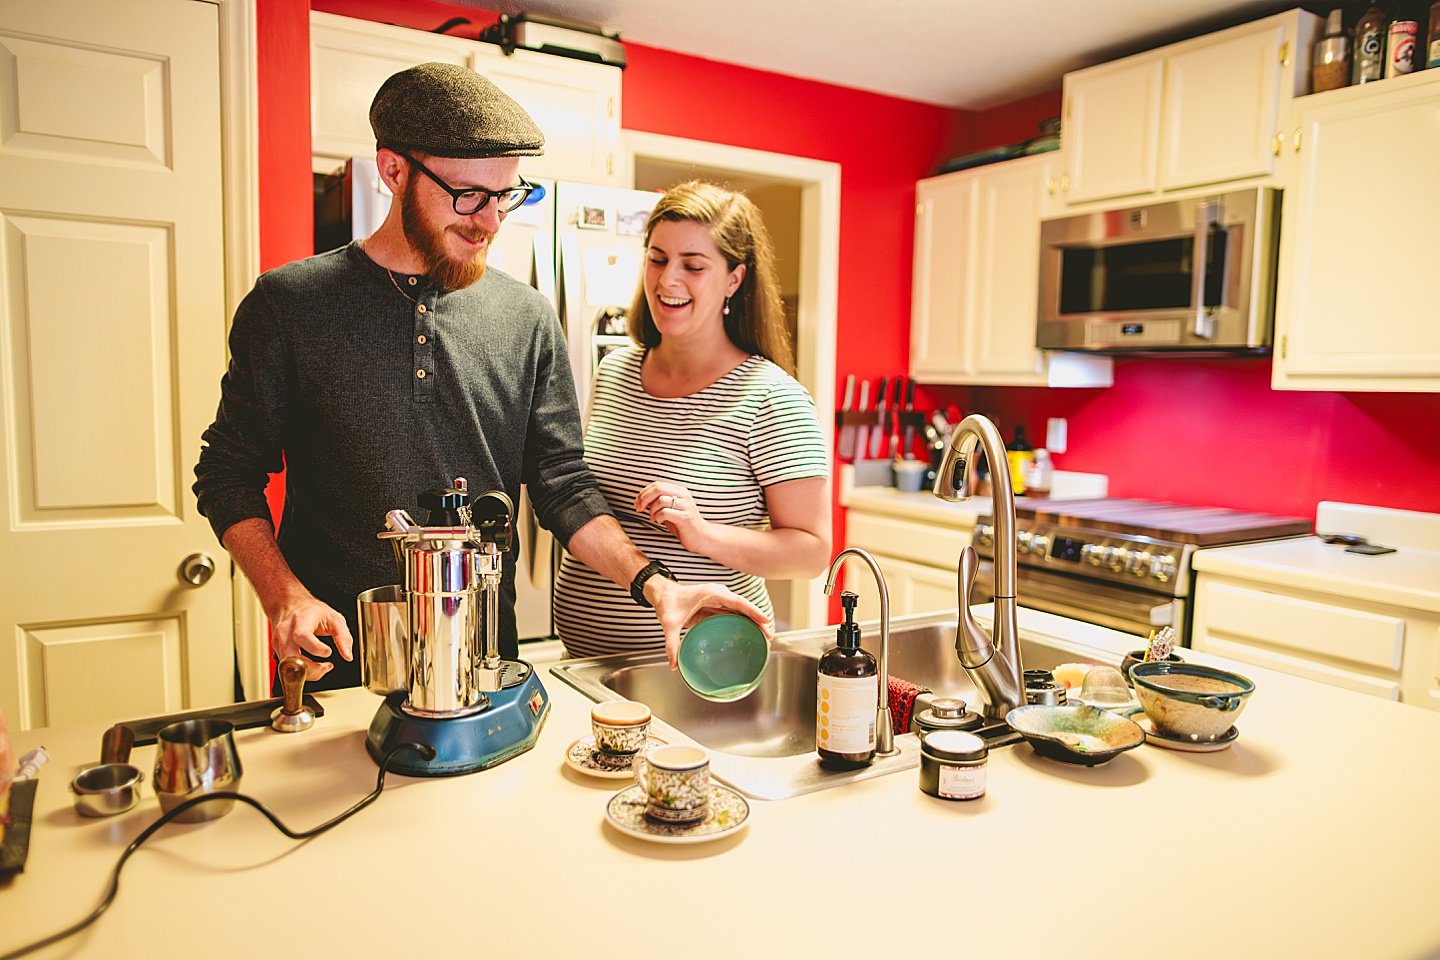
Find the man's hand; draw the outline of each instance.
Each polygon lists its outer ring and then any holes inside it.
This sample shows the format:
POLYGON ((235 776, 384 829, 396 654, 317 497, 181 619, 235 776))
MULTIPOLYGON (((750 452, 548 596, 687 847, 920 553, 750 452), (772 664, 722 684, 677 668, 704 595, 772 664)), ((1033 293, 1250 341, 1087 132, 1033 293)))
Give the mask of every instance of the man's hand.
POLYGON ((353 660, 353 639, 343 616, 332 608, 306 593, 269 616, 271 623, 271 645, 277 658, 282 660, 289 656, 302 656, 307 665, 306 682, 317 680, 333 669, 333 663, 316 662, 306 657, 306 653, 320 657, 328 657, 331 653, 331 647, 319 639, 317 635, 331 636, 340 654, 346 660, 353 660))
POLYGON ((722 613, 734 613, 749 618, 759 625, 767 638, 774 638, 770 622, 756 606, 723 586, 714 583, 682 584, 657 576, 649 579, 644 587, 645 596, 651 603, 664 632, 666 653, 671 670, 676 669, 681 630, 711 616, 722 613))

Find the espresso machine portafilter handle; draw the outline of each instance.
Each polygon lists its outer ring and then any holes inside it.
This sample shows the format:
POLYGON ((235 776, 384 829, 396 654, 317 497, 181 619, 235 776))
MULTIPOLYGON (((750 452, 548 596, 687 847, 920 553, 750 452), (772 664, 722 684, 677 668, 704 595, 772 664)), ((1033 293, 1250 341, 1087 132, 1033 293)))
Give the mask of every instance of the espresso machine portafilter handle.
POLYGON ((485 633, 482 659, 477 670, 479 687, 487 691, 498 691, 502 685, 503 666, 498 645, 498 603, 503 565, 502 555, 510 549, 513 532, 514 504, 503 491, 489 491, 476 498, 470 505, 470 523, 480 550, 475 553, 475 567, 484 596, 483 617, 485 633))

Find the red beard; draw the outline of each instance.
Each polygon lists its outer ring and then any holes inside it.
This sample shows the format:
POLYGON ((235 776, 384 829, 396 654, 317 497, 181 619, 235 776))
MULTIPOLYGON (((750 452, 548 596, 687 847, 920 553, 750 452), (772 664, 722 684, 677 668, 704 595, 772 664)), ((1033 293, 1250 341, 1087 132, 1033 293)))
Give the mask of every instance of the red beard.
POLYGON ((414 196, 412 180, 398 199, 401 204, 402 223, 407 240, 424 261, 426 275, 444 289, 453 291, 468 287, 479 281, 485 272, 489 242, 494 235, 469 225, 455 227, 455 232, 473 242, 485 238, 487 244, 468 258, 458 259, 446 252, 444 244, 446 228, 428 219, 421 208, 421 204, 414 196))

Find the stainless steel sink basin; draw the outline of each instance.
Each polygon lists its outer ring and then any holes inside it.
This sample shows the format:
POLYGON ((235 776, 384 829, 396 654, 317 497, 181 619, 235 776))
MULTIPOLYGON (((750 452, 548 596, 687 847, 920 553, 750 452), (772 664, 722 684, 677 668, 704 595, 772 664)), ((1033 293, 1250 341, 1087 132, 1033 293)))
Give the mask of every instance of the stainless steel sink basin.
MULTIPOLYGON (((819 766, 815 750, 816 673, 819 656, 834 640, 834 626, 777 635, 765 677, 757 691, 738 701, 723 704, 705 700, 691 692, 658 652, 561 661, 550 672, 595 702, 621 697, 649 705, 654 715, 655 735, 672 742, 689 741, 705 747, 712 756, 712 774, 738 791, 757 799, 779 799, 919 766, 919 743, 914 734, 896 737, 897 755, 877 758, 871 766, 858 771, 827 771, 819 766)), ((932 690, 917 703, 917 711, 933 697, 957 697, 975 705, 980 698, 954 653, 955 617, 946 613, 897 618, 890 626, 889 673, 932 690)), ((1022 657, 1026 668, 1048 668, 1070 660, 1112 661, 1116 658, 1093 648, 1022 635, 1022 657)), ((863 644, 873 651, 879 636, 878 622, 862 624, 863 644)))

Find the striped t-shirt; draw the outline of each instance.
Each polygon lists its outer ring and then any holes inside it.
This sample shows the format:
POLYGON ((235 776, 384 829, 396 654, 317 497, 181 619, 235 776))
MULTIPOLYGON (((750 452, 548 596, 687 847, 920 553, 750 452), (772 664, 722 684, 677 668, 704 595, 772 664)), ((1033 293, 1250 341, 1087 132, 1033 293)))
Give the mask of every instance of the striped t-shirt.
MULTIPOLYGON (((730 569, 705 556, 688 552, 673 534, 634 509, 634 499, 644 487, 660 479, 684 484, 706 520, 751 528, 769 527, 764 488, 790 480, 829 476, 828 464, 815 406, 805 388, 766 358, 752 355, 705 389, 686 397, 662 398, 649 395, 641 387, 642 348, 633 346, 608 354, 597 370, 584 444, 585 456, 624 531, 646 556, 662 561, 684 583, 719 582, 771 615, 772 609, 763 578, 730 569)), ((571 656, 591 656, 663 648, 663 634, 652 610, 638 606, 625 588, 615 585, 567 554, 561 564, 554 605, 556 628, 571 656)))

